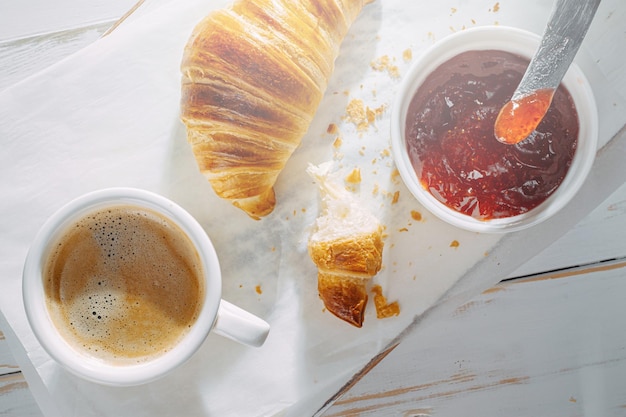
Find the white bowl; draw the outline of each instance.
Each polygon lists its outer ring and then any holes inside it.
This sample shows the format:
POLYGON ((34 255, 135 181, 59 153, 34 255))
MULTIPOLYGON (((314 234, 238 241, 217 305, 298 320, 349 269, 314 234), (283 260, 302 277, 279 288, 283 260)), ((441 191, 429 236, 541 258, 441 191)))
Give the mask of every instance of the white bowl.
POLYGON ((569 169, 563 181, 555 192, 542 203, 525 213, 509 217, 483 220, 461 213, 447 206, 438 200, 422 186, 408 156, 405 139, 405 127, 407 110, 415 93, 423 81, 439 66, 460 53, 475 50, 499 50, 513 53, 531 59, 541 40, 538 35, 515 28, 496 26, 474 28, 455 33, 439 41, 417 58, 405 76, 392 106, 391 123, 392 152, 396 165, 405 184, 418 201, 428 210, 441 219, 453 225, 467 230, 479 232, 510 232, 533 226, 552 216, 565 206, 574 196, 585 181, 595 158, 597 147, 598 118, 596 105, 593 93, 589 83, 580 69, 573 63, 562 82, 570 94, 578 113, 579 131, 577 148, 569 169))

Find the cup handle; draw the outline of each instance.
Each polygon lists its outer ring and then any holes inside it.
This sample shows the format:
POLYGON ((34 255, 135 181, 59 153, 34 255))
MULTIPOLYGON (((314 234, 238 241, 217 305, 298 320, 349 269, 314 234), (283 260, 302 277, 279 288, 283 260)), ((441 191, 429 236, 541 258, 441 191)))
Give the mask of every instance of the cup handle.
POLYGON ((255 347, 260 347, 265 341, 268 335, 270 328, 269 324, 265 321, 249 312, 229 302, 222 299, 219 308, 215 324, 212 330, 217 334, 243 344, 255 347))

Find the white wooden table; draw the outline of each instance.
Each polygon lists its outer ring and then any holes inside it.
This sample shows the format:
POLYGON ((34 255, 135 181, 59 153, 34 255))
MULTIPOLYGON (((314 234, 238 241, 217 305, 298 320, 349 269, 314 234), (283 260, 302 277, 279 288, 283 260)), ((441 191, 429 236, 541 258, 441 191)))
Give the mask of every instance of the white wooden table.
MULTIPOLYGON (((548 415, 571 416, 626 416, 626 305, 623 301, 626 285, 626 191, 625 184, 568 233, 496 286, 460 307, 446 319, 408 335, 403 342, 329 401, 324 416, 454 416, 461 415, 506 416, 548 415)), ((135 5, 135 0, 93 0, 88 2, 57 0, 54 4, 41 0, 0 0, 0 91, 98 39, 135 5)), ((37 416, 41 413, 24 377, 12 356, 7 340, 0 331, 0 415, 37 416)), ((150 7, 154 3, 147 2, 139 7, 150 7)))

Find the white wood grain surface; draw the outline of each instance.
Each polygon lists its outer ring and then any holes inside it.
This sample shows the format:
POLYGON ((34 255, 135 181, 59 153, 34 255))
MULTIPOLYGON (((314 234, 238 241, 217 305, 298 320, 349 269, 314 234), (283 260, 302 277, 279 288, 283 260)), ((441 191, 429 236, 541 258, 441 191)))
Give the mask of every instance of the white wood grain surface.
POLYGON ((626 256, 626 184, 624 184, 564 236, 541 253, 524 264, 511 274, 508 278, 521 277, 578 265, 586 265, 613 259, 618 259, 626 256))
MULTIPOLYGON (((623 416, 626 409, 626 334, 622 318, 626 313, 626 305, 622 301, 626 285, 626 260, 591 267, 502 283, 457 309, 449 319, 410 335, 325 412, 323 416, 449 416, 468 415, 521 417, 531 415, 591 416, 623 416)), ((0 377, 0 415, 41 415, 20 373, 16 373, 5 343, 0 342, 5 375, 0 377)))
POLYGON ((626 304, 622 302, 626 281, 626 262, 622 261, 592 272, 588 270, 503 283, 459 308, 449 320, 421 330, 404 341, 329 409, 324 416, 414 416, 418 415, 449 416, 623 416, 626 412, 626 335, 623 321, 618 319, 626 314, 626 304))
MULTIPOLYGON (((416 416, 420 415, 457 416, 470 409, 469 415, 500 416, 556 415, 569 416, 626 416, 626 354, 625 304, 622 300, 626 290, 626 210, 614 209, 626 205, 626 187, 623 186, 572 230, 531 261, 533 269, 563 270, 505 282, 480 295, 434 327, 411 334, 325 412, 324 416, 416 416), (620 253, 616 260, 605 262, 605 253, 615 254, 620 253), (597 229, 604 231, 595 239, 585 239, 580 236, 594 236, 597 229), (585 266, 576 268, 580 259, 586 259, 585 266), (606 222, 612 223, 612 228, 602 228, 606 222), (552 254, 559 254, 557 264, 552 254)), ((0 337, 0 415, 41 415, 24 379, 18 371, 5 339, 0 337)))
POLYGON ((91 0, 87 1, 67 0, 57 0, 53 2, 44 0, 1 0, 0 5, 0 40, 8 41, 22 39, 52 33, 57 33, 81 27, 97 25, 114 21, 124 15, 139 0, 91 0))
MULTIPOLYGON (((525 277, 500 284, 461 307, 446 320, 409 336, 326 410, 324 416, 451 416, 466 415, 499 416, 555 415, 570 416, 626 416, 626 334, 623 322, 626 306, 621 300, 626 291, 626 184, 618 190, 573 229, 539 255, 515 271, 510 277, 525 277)), ((44 0, 0 1, 0 90, 29 76, 99 38, 114 22, 136 4, 136 0, 92 1, 61 0, 51 3, 44 0)), ((19 416, 37 416, 41 414, 24 378, 14 361, 5 337, 0 333, 0 415, 19 416)), ((165 0, 157 0, 145 7, 154 7, 165 0)))

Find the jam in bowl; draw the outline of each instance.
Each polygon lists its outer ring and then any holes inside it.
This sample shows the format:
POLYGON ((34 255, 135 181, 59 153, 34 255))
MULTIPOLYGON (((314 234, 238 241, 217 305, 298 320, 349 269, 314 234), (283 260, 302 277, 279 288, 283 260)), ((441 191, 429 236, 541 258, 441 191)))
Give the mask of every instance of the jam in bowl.
POLYGON ((494 122, 501 108, 510 98, 519 83, 540 40, 539 36, 518 29, 502 27, 480 27, 450 35, 437 43, 419 57, 406 75, 392 109, 391 131, 393 155, 402 179, 412 193, 429 211, 451 224, 469 230, 483 232, 501 232, 517 230, 536 224, 553 215, 569 202, 585 180, 595 157, 597 142, 597 112, 592 91, 582 72, 573 64, 557 91, 546 115, 535 131, 525 140, 515 145, 503 144, 494 136, 494 122))

